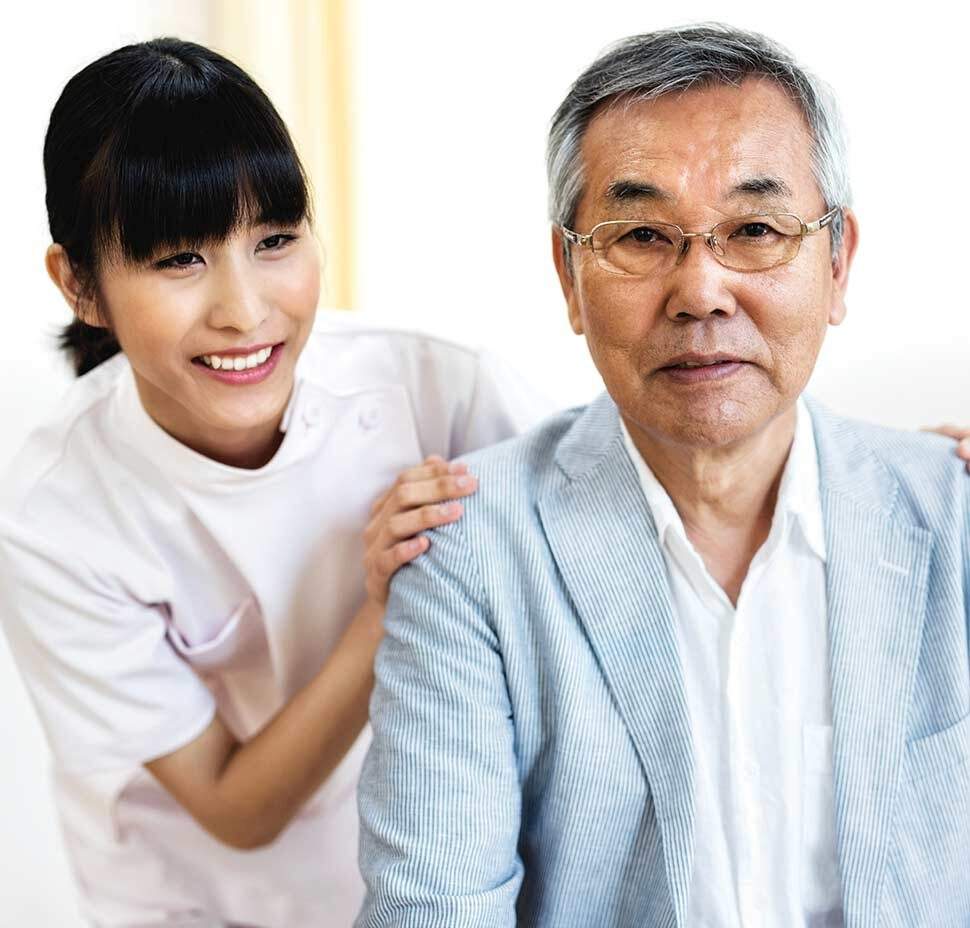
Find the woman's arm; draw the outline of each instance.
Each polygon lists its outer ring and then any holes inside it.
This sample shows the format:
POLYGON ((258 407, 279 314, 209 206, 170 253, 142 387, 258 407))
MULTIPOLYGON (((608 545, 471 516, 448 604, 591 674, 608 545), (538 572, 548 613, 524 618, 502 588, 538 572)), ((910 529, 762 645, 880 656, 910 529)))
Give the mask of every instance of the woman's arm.
POLYGON ((401 475, 395 484, 374 504, 366 531, 367 599, 317 675, 256 734, 246 742, 238 742, 218 715, 204 732, 188 745, 144 765, 201 825, 221 842, 244 850, 272 842, 349 751, 367 721, 369 700, 373 684, 373 661, 383 633, 382 622, 389 581, 395 571, 427 549, 428 540, 418 532, 454 521, 464 512, 458 499, 475 491, 476 480, 462 466, 434 457, 401 475))

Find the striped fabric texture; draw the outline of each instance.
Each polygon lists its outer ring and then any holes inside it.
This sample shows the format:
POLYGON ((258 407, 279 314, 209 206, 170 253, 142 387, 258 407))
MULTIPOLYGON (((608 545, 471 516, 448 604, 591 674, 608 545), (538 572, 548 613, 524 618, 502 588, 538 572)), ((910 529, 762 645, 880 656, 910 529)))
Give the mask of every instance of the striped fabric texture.
MULTIPOLYGON (((623 447, 617 409, 606 393, 586 408, 564 412, 530 433, 467 458, 481 485, 459 523, 434 531, 430 552, 399 572, 392 587, 371 710, 374 738, 360 784, 361 868, 369 891, 357 928, 482 928, 514 925, 547 928, 684 928, 692 860, 692 757, 705 746, 693 743, 662 554, 635 471, 623 447)), ((849 422, 809 401, 818 450, 827 549, 837 831, 847 927, 970 926, 970 656, 967 649, 970 588, 970 483, 948 440, 849 422)))

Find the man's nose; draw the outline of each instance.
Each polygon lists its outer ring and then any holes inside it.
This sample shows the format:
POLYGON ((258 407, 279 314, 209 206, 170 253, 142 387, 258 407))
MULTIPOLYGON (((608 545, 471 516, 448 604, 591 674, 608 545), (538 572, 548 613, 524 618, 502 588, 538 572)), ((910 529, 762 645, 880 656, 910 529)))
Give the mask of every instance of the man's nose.
POLYGON ((667 297, 665 309, 668 318, 675 321, 688 321, 692 319, 705 319, 712 316, 734 316, 737 306, 728 284, 732 272, 720 264, 712 250, 702 236, 685 238, 679 260, 667 273, 667 297))
POLYGON ((268 316, 269 311, 267 303, 263 298, 256 281, 244 269, 237 266, 229 266, 214 275, 208 315, 209 326, 219 329, 233 329, 240 332, 250 332, 258 329, 268 316))

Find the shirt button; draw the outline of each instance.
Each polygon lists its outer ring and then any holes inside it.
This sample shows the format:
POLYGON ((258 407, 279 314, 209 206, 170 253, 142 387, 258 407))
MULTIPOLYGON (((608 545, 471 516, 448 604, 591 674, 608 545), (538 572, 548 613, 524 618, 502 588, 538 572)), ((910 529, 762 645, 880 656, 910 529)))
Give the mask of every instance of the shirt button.
POLYGON ((303 410, 303 418, 306 425, 313 426, 319 423, 323 412, 319 406, 309 405, 303 410))
POLYGON ((361 409, 358 416, 358 420, 360 427, 366 430, 371 430, 375 428, 380 424, 381 418, 381 411, 379 407, 373 406, 361 409))

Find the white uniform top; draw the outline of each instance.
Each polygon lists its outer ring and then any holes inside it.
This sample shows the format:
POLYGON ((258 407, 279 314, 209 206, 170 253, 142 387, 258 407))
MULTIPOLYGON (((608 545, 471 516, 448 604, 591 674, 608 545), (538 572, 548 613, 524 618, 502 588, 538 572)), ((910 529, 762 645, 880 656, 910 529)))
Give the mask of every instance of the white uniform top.
POLYGON ((364 599, 363 534, 371 502, 404 470, 434 452, 449 458, 511 436, 548 411, 548 405, 492 357, 432 338, 329 321, 313 333, 298 364, 295 388, 284 417, 284 442, 271 462, 256 471, 228 467, 195 453, 160 429, 141 407, 128 361, 119 355, 75 382, 60 413, 30 437, 0 489, 0 607, 7 636, 53 751, 55 795, 86 916, 100 926, 211 925, 227 921, 274 928, 349 927, 362 902, 363 886, 357 871, 356 781, 369 737, 368 731, 283 834, 271 846, 243 853, 218 843, 191 819, 141 766, 188 743, 207 727, 217 709, 239 738, 249 738, 314 676, 364 599))
POLYGON ((688 536, 671 500, 623 428, 628 452, 636 467, 655 522, 668 571, 694 744, 694 865, 686 924, 706 928, 773 928, 777 926, 839 926, 843 924, 835 829, 831 707, 825 581, 826 556, 816 449, 810 414, 799 400, 794 440, 781 480, 769 536, 753 558, 735 607, 709 571, 688 536))

